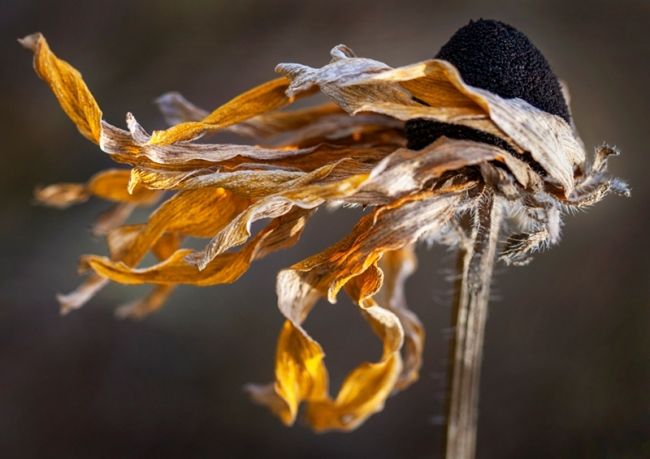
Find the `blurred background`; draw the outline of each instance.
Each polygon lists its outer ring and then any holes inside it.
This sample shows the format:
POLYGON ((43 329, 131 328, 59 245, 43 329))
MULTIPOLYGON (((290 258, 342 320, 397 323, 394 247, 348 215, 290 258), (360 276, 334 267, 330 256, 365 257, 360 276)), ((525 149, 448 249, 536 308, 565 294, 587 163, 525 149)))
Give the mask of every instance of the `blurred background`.
MULTIPOLYGON (((32 73, 31 55, 14 40, 35 31, 43 32, 56 52, 81 70, 109 121, 123 127, 125 113, 130 110, 148 130, 165 126, 151 101, 166 91, 177 90, 206 108, 214 107, 251 86, 273 77, 275 63, 291 61, 317 66, 327 63, 329 48, 344 42, 359 54, 398 66, 431 57, 453 32, 469 20, 484 17, 504 20, 525 31, 547 56, 558 75, 569 83, 575 120, 589 150, 604 140, 621 148, 623 156, 611 161, 611 171, 632 183, 633 199, 610 197, 586 213, 567 217, 563 242, 524 268, 499 269, 488 323, 481 393, 478 447, 480 458, 538 457, 650 458, 650 252, 648 248, 649 208, 648 99, 650 3, 646 0, 592 1, 326 1, 114 1, 110 2, 1 0, 0 6, 2 133, 0 256, 0 450, 4 458, 187 457, 319 457, 439 458, 451 292, 449 274, 455 257, 441 249, 419 249, 420 268, 407 284, 408 301, 427 326, 428 336, 423 372, 417 385, 389 400, 385 409, 353 433, 315 435, 302 424, 287 429, 264 409, 251 403, 241 388, 245 383, 271 381, 276 337, 282 321, 275 305, 275 272, 344 236, 359 216, 353 211, 319 212, 298 246, 257 263, 236 285, 211 288, 181 288, 160 312, 140 322, 114 319, 114 307, 143 293, 137 288, 110 286, 82 310, 60 318, 54 295, 77 286, 76 261, 82 253, 104 253, 104 243, 91 237, 88 227, 105 205, 95 201, 63 212, 35 206, 31 197, 34 186, 61 181, 81 181, 112 163, 94 146, 82 138, 59 108, 46 86, 32 73)), ((378 357, 381 346, 354 308, 342 299, 337 305, 319 304, 306 326, 325 347, 335 389, 354 364, 378 357)))

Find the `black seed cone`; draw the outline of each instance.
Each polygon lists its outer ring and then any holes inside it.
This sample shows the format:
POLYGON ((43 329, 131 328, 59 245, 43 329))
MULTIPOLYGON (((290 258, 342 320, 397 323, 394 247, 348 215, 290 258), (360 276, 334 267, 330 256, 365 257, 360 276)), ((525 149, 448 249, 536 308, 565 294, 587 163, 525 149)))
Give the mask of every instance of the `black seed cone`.
MULTIPOLYGON (((436 56, 453 64, 459 71, 463 79, 467 84, 493 92, 504 98, 519 98, 544 111, 557 115, 570 123, 570 115, 557 78, 543 55, 524 34, 511 26, 499 21, 481 19, 470 23, 458 30, 440 50, 436 56)), ((495 137, 470 128, 464 129, 445 123, 421 119, 407 120, 405 127, 409 148, 420 149, 444 135, 451 138, 475 140, 495 144, 495 137)))

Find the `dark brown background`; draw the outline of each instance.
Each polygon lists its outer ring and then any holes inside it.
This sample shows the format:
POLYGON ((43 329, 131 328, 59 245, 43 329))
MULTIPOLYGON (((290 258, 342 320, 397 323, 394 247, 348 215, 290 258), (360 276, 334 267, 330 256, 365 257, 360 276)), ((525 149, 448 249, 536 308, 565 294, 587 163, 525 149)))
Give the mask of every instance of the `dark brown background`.
MULTIPOLYGON (((118 1, 112 2, 3 0, 0 4, 2 119, 0 310, 0 450, 3 457, 414 457, 435 457, 439 452, 450 285, 447 279, 453 256, 440 249, 420 250, 420 269, 408 284, 408 299, 429 329, 422 379, 411 389, 388 401, 386 408, 354 433, 315 435, 301 425, 287 429, 263 409, 250 403, 241 388, 245 382, 267 382, 272 375, 275 338, 282 321, 275 307, 275 272, 343 236, 358 216, 353 211, 320 212, 297 248, 259 263, 235 285, 206 289, 182 288, 161 312, 142 322, 118 321, 112 315, 114 307, 142 291, 113 285, 81 311, 61 319, 53 295, 76 286, 76 256, 105 250, 101 241, 92 239, 86 228, 104 206, 96 202, 61 212, 31 205, 33 186, 59 181, 80 181, 110 163, 101 152, 79 135, 31 69, 31 57, 14 39, 38 30, 45 33, 55 51, 80 68, 110 121, 123 126, 124 114, 131 110, 148 129, 164 126, 151 101, 172 88, 211 108, 250 86, 272 77, 274 64, 285 60, 322 66, 332 46, 344 42, 361 54, 396 66, 427 58, 459 27, 474 17, 502 18, 527 32, 571 87, 575 119, 589 149, 605 140, 619 146, 625 154, 612 162, 612 170, 632 183, 633 199, 611 197, 587 213, 567 217, 563 243, 524 268, 500 269, 489 320, 481 395, 479 457, 597 457, 628 458, 650 456, 650 305, 648 231, 649 218, 648 85, 650 3, 646 1, 323 1, 118 1)), ((356 362, 377 357, 380 346, 350 304, 317 307, 307 327, 326 347, 335 385, 356 362)))

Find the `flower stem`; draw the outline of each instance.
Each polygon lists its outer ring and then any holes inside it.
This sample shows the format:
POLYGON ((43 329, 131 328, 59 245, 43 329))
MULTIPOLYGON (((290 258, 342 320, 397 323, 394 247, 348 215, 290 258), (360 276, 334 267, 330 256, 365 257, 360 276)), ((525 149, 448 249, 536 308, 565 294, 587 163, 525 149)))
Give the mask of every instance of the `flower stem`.
POLYGON ((449 459, 474 459, 476 442, 480 373, 485 326, 492 277, 499 232, 502 220, 502 207, 493 192, 485 190, 480 199, 480 203, 474 216, 473 226, 470 241, 461 251, 459 259, 459 270, 462 274, 457 284, 455 305, 452 315, 453 338, 450 348, 450 360, 445 443, 445 457, 449 459))

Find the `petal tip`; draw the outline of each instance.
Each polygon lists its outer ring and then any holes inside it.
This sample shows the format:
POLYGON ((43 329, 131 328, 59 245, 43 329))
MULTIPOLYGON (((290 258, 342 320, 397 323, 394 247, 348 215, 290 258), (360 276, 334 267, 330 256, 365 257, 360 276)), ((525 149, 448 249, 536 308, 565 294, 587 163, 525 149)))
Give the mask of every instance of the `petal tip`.
POLYGON ((24 47, 33 51, 35 51, 37 47, 38 43, 43 36, 40 32, 37 32, 26 36, 22 38, 18 38, 17 41, 24 47))

